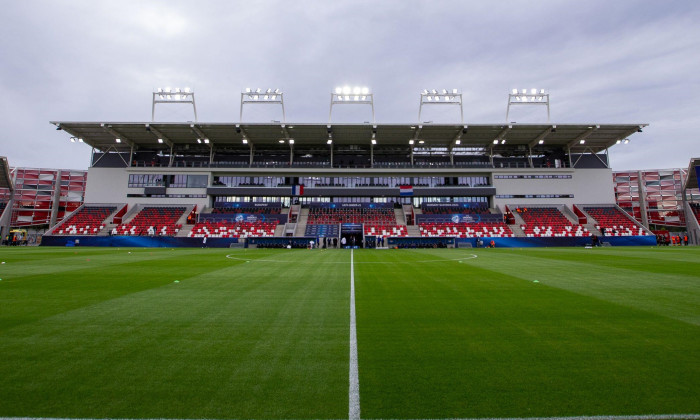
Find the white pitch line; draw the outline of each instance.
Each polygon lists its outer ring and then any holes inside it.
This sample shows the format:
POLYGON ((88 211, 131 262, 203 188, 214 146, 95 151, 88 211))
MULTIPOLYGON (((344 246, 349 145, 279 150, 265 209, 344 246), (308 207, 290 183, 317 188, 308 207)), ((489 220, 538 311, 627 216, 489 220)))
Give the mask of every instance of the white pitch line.
MULTIPOLYGON (((581 416, 559 417, 519 417, 505 418, 501 417, 497 418, 461 418, 439 419, 411 419, 414 420, 692 420, 700 419, 700 414, 660 414, 658 415, 629 415, 607 416, 581 416)), ((162 418, 151 418, 147 419, 135 418, 63 418, 41 417, 0 417, 0 420, 204 420, 202 419, 184 419, 162 418)))
POLYGON ((350 295, 350 346, 349 369, 349 412, 348 416, 349 420, 360 420, 360 414, 359 378, 356 321, 355 298, 354 273, 354 254, 352 249, 351 252, 350 277, 351 282, 350 295))

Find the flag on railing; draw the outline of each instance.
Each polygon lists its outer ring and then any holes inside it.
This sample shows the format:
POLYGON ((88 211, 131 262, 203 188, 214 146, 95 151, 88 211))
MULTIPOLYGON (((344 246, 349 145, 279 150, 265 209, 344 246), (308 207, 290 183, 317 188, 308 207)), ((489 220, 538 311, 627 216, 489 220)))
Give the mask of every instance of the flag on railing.
POLYGON ((291 188, 291 192, 293 196, 299 196, 303 195, 304 191, 304 185, 302 184, 298 185, 293 185, 291 188))
POLYGON ((400 187, 399 185, 400 192, 400 196, 413 196, 413 186, 409 185, 401 185, 400 187))

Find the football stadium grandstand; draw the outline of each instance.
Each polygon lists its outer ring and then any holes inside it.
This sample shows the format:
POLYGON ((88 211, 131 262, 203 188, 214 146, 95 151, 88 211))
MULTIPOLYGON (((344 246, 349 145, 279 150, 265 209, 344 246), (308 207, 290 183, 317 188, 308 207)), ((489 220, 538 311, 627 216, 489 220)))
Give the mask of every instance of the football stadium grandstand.
MULTIPOLYGON (((54 126, 71 136, 69 140, 93 147, 91 165, 87 172, 16 169, 12 224, 45 223, 49 229, 42 238, 45 245, 97 245, 230 247, 284 243, 285 238, 320 243, 319 238, 335 239, 339 246, 484 246, 578 246, 591 243, 591 236, 609 245, 639 245, 656 243, 651 228, 662 226, 685 227, 697 243, 697 219, 693 216, 694 203, 683 192, 697 179, 693 160, 688 170, 611 172, 607 149, 624 145, 647 124, 556 124, 552 123, 454 124, 419 123, 415 124, 329 123, 200 123, 196 119, 190 122, 107 122, 53 121, 54 126), (24 208, 32 200, 47 203, 24 208)), ((461 95, 435 93, 434 100, 461 102, 461 95)), ((331 107, 352 100, 353 96, 332 95, 331 107)), ((253 99, 254 89, 242 92, 241 108, 253 99)), ((154 105, 170 95, 154 91, 154 105)), ((373 102, 359 97, 354 100, 360 104, 373 102)))

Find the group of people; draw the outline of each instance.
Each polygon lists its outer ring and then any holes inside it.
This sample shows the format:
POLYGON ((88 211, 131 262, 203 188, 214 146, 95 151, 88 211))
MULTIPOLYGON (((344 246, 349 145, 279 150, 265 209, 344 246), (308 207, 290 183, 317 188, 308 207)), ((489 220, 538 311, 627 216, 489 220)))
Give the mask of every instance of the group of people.
POLYGON ((657 241, 657 246, 671 246, 669 245, 678 246, 688 246, 689 242, 688 233, 684 233, 686 234, 674 236, 672 235, 658 234, 656 235, 657 241))

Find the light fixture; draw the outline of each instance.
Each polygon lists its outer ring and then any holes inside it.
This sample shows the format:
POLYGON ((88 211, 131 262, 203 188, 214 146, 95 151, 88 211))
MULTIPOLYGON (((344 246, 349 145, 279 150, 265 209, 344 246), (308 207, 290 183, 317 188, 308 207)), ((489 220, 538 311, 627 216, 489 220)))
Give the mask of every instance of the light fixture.
POLYGON ((582 139, 578 142, 581 144, 585 144, 585 139, 582 139))
POLYGON ((544 144, 544 139, 540 139, 538 143, 539 144, 541 145, 544 144))
POLYGON ((70 141, 74 143, 76 142, 76 138, 74 137, 70 137, 70 141))
POLYGON ((197 143, 201 144, 202 142, 203 141, 199 138, 196 139, 197 143))
POLYGON ((242 141, 243 144, 248 144, 248 140, 245 138, 243 138, 242 141))
POLYGON ((343 93, 347 95, 351 93, 352 89, 348 86, 344 86, 342 90, 342 94, 343 93))
POLYGON ((207 138, 205 138, 204 141, 205 144, 209 144, 209 139, 207 138))
POLYGON ((501 142, 502 145, 506 143, 506 139, 502 139, 501 142))
POLYGON ((494 139, 493 142, 493 144, 498 144, 499 142, 499 140, 498 139, 494 139))
POLYGON ((116 138, 115 141, 117 143, 121 143, 121 139, 120 138, 116 138))
POLYGON ((413 145, 414 144, 414 140, 412 139, 410 140, 409 141, 409 145, 413 145))
POLYGON ((625 139, 624 142, 624 144, 629 144, 630 140, 629 139, 625 139))
POLYGON ((377 144, 376 139, 372 139, 371 142, 372 145, 376 145, 377 144))
POLYGON ((518 89, 512 89, 512 94, 518 94, 518 89))
POLYGON ((461 144, 461 140, 459 139, 458 138, 455 142, 456 145, 460 145, 461 144))
POLYGON ((615 144, 620 144, 621 142, 622 141, 618 139, 615 144))
POLYGON ((159 144, 162 144, 163 143, 163 139, 162 138, 158 138, 158 140, 157 140, 159 144))
POLYGON ((83 143, 84 141, 84 139, 82 138, 78 138, 78 142, 83 143))
POLYGON ((293 139, 289 139, 289 144, 294 144, 295 142, 295 140, 293 139))
POLYGON ((333 143, 332 139, 329 138, 327 141, 327 144, 330 145, 333 143))
POLYGON ((277 142, 281 143, 284 143, 284 140, 281 139, 277 142))

